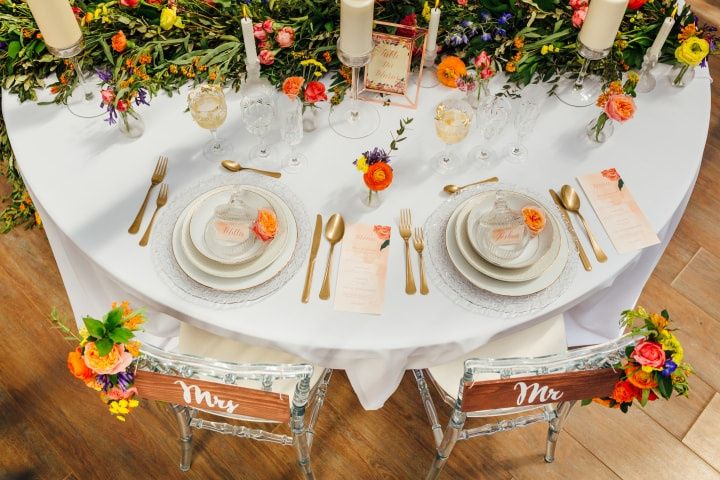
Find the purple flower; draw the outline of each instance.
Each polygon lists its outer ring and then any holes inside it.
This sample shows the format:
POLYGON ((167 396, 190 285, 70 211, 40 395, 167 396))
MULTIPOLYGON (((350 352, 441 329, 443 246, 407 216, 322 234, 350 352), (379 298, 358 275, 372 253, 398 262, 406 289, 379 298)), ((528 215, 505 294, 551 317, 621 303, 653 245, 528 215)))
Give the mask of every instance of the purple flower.
POLYGON ((494 32, 496 36, 503 37, 503 38, 506 37, 507 33, 505 29, 501 28, 496 28, 494 32))
POLYGON ((677 368, 677 364, 671 359, 667 359, 664 364, 661 373, 661 375, 665 377, 669 377, 677 368))
POLYGON ((362 154, 367 158, 368 165, 372 165, 379 162, 389 163, 389 155, 384 151, 386 150, 376 147, 373 150, 367 151, 362 154))
POLYGON ((488 22, 489 21, 493 18, 492 17, 490 13, 486 11, 484 11, 480 13, 480 15, 483 20, 484 21, 488 22))
POLYGON ((464 44, 467 43, 467 38, 464 34, 462 35, 461 35, 457 33, 454 33, 448 37, 446 41, 446 43, 452 46, 456 47, 464 44), (464 36, 464 41, 463 39, 464 36))
POLYGON ((463 20, 460 25, 465 28, 473 25, 473 22, 470 20, 463 20))
POLYGON ((147 99, 147 91, 143 88, 139 88, 137 93, 138 93, 135 99, 136 106, 145 105, 149 106, 149 103, 147 99))
POLYGON ((111 378, 110 377, 112 376, 105 374, 98 374, 96 378, 97 382, 101 385, 103 391, 106 392, 113 386, 111 378))
POLYGON ((510 13, 504 13, 499 17, 498 22, 498 24, 503 25, 507 24, 513 17, 512 16, 510 13))
POLYGON ((133 372, 121 372, 117 374, 117 383, 122 391, 127 391, 130 387, 134 380, 134 376, 133 372))
POLYGON ((96 72, 98 76, 103 83, 110 83, 112 79, 112 75, 110 71, 108 70, 104 70, 96 68, 96 72))
POLYGON ((492 40, 492 35, 488 33, 483 33, 481 37, 482 40, 486 42, 488 42, 492 40))
POLYGON ((7 43, 2 41, 0 41, 0 50, 5 50, 7 46, 7 43))
POLYGON ((114 106, 112 105, 107 105, 107 111, 108 115, 106 119, 105 120, 109 125, 113 125, 116 123, 118 115, 116 110, 114 106))

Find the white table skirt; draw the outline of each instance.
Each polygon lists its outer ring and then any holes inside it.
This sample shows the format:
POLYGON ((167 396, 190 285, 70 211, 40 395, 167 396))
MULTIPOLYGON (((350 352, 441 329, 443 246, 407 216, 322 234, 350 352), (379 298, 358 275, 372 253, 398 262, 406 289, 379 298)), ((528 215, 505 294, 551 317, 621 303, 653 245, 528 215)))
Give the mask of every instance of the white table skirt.
MULTIPOLYGON (((368 139, 346 140, 330 132, 324 111, 318 131, 308 134, 301 147, 310 160, 307 170, 297 175, 285 175, 282 180, 302 198, 309 214, 341 212, 348 222, 396 224, 400 207, 412 207, 415 224, 421 224, 443 199, 440 189, 444 183, 464 183, 495 174, 507 182, 523 185, 545 195, 548 188, 574 182, 577 175, 616 166, 663 242, 641 252, 620 255, 615 251, 582 193, 586 216, 610 259, 605 265, 593 261, 593 272, 579 271, 575 282, 559 299, 536 314, 509 320, 485 318, 456 306, 431 285, 430 296, 405 296, 402 243, 394 232, 383 315, 375 316, 335 312, 331 303, 316 300, 321 274, 316 272, 314 297, 307 306, 299 302, 304 275, 296 275, 286 286, 267 299, 252 305, 221 310, 205 307, 175 293, 155 272, 149 249, 137 247, 138 237, 125 233, 144 194, 158 154, 170 156, 168 178, 170 196, 200 178, 219 174, 221 169, 202 158, 198 151, 208 136, 184 113, 184 96, 156 97, 152 106, 141 110, 148 128, 144 136, 133 142, 100 121, 75 118, 63 107, 20 104, 15 97, 3 92, 3 113, 22 174, 39 209, 76 318, 104 313, 111 301, 127 299, 150 310, 146 341, 173 345, 180 320, 230 338, 285 350, 321 366, 345 370, 364 408, 379 409, 398 386, 404 370, 441 364, 464 355, 495 337, 564 312, 570 345, 595 343, 617 337, 619 312, 633 306, 680 220, 697 177, 705 143, 710 111, 710 79, 703 70, 686 89, 673 89, 660 77, 656 91, 639 98, 636 119, 617 127, 614 137, 604 146, 591 146, 584 137, 584 125, 599 112, 596 108, 573 109, 551 98, 546 101, 537 127, 527 142, 531 155, 523 168, 505 163, 486 171, 467 165, 446 178, 434 173, 428 159, 441 147, 433 132, 432 111, 438 100, 455 93, 443 87, 422 91, 419 109, 381 108, 382 127, 368 139), (379 210, 368 212, 359 204, 363 181, 350 162, 364 149, 387 145, 400 117, 414 116, 413 127, 393 162, 396 178, 379 210)), ((238 98, 228 93, 229 119, 219 132, 233 139, 237 150, 235 157, 242 162, 252 141, 238 118, 238 98)), ((475 132, 457 148, 462 154, 479 141, 475 132)), ((499 149, 511 140, 511 125, 496 144, 499 149)), ((323 242, 318 258, 324 260, 328 246, 323 242)), ((265 168, 279 168, 278 162, 258 165, 265 168)))

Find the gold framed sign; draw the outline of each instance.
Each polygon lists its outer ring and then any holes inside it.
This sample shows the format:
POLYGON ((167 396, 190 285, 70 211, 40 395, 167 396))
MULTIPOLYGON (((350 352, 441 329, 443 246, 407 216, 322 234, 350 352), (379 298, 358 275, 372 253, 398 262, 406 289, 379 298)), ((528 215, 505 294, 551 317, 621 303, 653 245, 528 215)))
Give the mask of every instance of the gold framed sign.
POLYGON ((359 95, 362 100, 417 109, 420 89, 417 79, 422 73, 427 30, 416 26, 410 26, 380 21, 375 21, 375 30, 373 34, 374 47, 370 61, 364 68, 364 80, 359 95), (413 76, 414 65, 418 68, 418 77, 413 76))

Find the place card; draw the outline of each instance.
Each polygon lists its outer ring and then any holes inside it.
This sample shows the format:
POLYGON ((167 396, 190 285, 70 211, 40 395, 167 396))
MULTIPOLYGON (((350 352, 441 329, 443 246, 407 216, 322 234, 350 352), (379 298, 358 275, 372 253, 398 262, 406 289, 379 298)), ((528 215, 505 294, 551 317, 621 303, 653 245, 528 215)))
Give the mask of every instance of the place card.
POLYGON ((659 239, 647 218, 640 209, 625 183, 615 168, 610 168, 601 172, 589 174, 578 177, 578 181, 588 197, 589 201, 618 253, 625 253, 660 243, 659 239))
POLYGON ((388 263, 391 227, 378 225, 354 224, 348 228, 343 239, 334 304, 335 310, 350 312, 374 314, 378 315, 382 313, 384 302, 385 287, 388 263))
POLYGON ((370 61, 365 70, 365 88, 378 92, 404 95, 407 91, 413 48, 413 38, 382 33, 373 32, 374 49, 370 61))

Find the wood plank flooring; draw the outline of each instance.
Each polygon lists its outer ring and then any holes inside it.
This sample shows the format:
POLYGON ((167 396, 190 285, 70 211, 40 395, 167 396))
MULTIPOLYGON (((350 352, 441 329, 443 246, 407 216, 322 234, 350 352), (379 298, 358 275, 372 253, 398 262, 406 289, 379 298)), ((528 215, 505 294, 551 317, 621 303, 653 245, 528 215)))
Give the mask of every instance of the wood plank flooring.
MULTIPOLYGON (((194 458, 190 473, 178 471, 179 450, 174 419, 164 407, 150 404, 135 412, 127 424, 114 424, 91 391, 74 385, 63 369, 68 346, 45 319, 52 306, 71 312, 53 257, 42 232, 18 230, 0 237, 0 376, 0 480, 40 479, 63 480, 104 479, 299 479, 292 449, 231 438, 202 431, 196 432, 194 458)), ((556 463, 547 465, 543 460, 545 428, 538 426, 458 444, 442 478, 523 480, 546 479, 720 479, 720 306, 720 201, 716 186, 720 181, 720 83, 713 85, 713 105, 710 132, 700 177, 684 219, 641 297, 641 304, 652 309, 669 308, 676 322, 690 361, 698 373, 691 380, 691 398, 652 403, 645 411, 635 407, 628 416, 594 406, 575 409, 559 442, 556 463)), ((313 453, 318 479, 421 479, 433 456, 433 441, 413 379, 406 374, 398 390, 382 410, 370 412, 362 410, 343 372, 335 372, 320 419, 313 453)), ((716 23, 720 23, 720 10, 713 0, 692 1, 716 23)), ((720 61, 711 61, 713 76, 720 79, 720 61)), ((447 413, 441 410, 441 423, 447 422, 447 413)))

